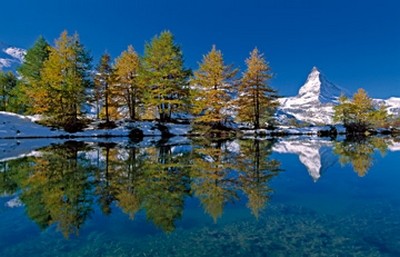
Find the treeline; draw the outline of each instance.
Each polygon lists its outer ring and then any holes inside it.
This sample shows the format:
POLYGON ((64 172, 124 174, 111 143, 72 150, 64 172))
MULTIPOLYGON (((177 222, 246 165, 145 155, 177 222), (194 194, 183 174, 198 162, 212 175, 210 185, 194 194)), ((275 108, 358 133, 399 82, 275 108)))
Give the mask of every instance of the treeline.
POLYGON ((94 106, 96 117, 105 121, 103 125, 111 127, 116 119, 127 118, 131 120, 156 119, 161 123, 172 121, 181 114, 192 115, 196 124, 220 128, 231 116, 232 111, 236 113, 238 121, 251 123, 256 129, 263 127, 265 123, 271 120, 277 106, 277 92, 268 85, 268 81, 271 77, 270 68, 263 56, 255 47, 246 61, 247 69, 240 77, 237 69, 225 64, 222 53, 215 46, 204 56, 197 70, 193 72, 184 66, 184 57, 180 46, 175 43, 173 34, 166 30, 145 44, 143 56, 139 55, 131 45, 120 56, 113 60, 107 52, 102 55, 98 64, 93 67, 91 57, 80 41, 78 34, 70 35, 65 30, 52 46, 41 36, 27 52, 24 61, 18 70, 19 79, 12 73, 1 74, 7 81, 2 89, 0 99, 0 110, 29 114, 42 114, 47 125, 64 128, 68 131, 77 131, 84 126, 88 106, 94 106))
MULTIPOLYGON (((102 120, 101 128, 110 128, 115 126, 114 120, 125 118, 132 120, 157 120, 161 123, 174 121, 180 117, 190 117, 195 129, 210 131, 224 129, 234 116, 236 121, 249 124, 255 129, 274 126, 274 115, 278 106, 277 91, 268 85, 271 75, 270 65, 256 47, 246 61, 246 70, 241 74, 231 65, 225 64, 222 52, 214 46, 203 58, 194 72, 184 66, 184 58, 181 48, 175 41, 171 32, 164 31, 145 44, 143 56, 139 55, 131 45, 113 60, 107 52, 102 55, 98 64, 93 67, 91 57, 80 41, 78 34, 70 35, 65 30, 52 46, 41 36, 27 52, 24 61, 18 70, 18 74, 0 72, 0 111, 7 111, 25 114, 41 114, 46 125, 63 128, 67 131, 72 132, 82 129, 87 123, 88 113, 95 113, 96 120, 102 120)), ((400 124, 400 118, 388 116, 385 106, 376 106, 364 90, 360 89, 351 99, 341 96, 339 105, 335 108, 334 121, 343 123, 349 133, 363 133, 373 128, 400 124)))

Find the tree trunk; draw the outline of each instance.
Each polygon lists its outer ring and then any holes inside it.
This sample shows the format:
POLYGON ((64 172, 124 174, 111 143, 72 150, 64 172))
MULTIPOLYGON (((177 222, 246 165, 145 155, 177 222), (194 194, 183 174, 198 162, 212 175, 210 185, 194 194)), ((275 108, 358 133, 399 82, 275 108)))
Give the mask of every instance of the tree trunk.
POLYGON ((129 118, 132 119, 132 110, 131 93, 129 89, 127 89, 126 92, 126 98, 125 98, 127 101, 128 108, 129 114, 129 118))
POLYGON ((132 120, 136 120, 136 94, 133 94, 132 92, 131 97, 131 101, 132 107, 131 118, 132 120))
POLYGON ((96 119, 99 120, 100 118, 100 103, 98 98, 96 96, 96 119))
POLYGON ((255 129, 259 129, 260 127, 260 112, 259 93, 259 80, 257 75, 256 84, 257 82, 256 87, 256 104, 255 121, 255 129))
POLYGON ((108 124, 110 120, 109 117, 109 99, 108 88, 108 84, 106 84, 105 87, 105 107, 106 117, 106 121, 108 124))

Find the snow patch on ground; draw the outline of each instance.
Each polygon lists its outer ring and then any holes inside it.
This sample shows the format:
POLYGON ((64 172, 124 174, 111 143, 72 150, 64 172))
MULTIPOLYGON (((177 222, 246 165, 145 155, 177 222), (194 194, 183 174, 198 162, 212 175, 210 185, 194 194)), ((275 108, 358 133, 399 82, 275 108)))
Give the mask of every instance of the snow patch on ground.
POLYGON ((51 130, 50 128, 42 126, 31 121, 31 119, 25 116, 7 112, 0 112, 0 138, 6 138, 29 137, 53 137, 60 136, 62 133, 59 131, 51 130))
POLYGON ((191 129, 191 126, 188 124, 168 124, 165 126, 167 126, 170 133, 177 136, 183 136, 188 135, 191 129))
MULTIPOLYGON (((62 130, 56 130, 40 125, 34 122, 40 119, 40 116, 25 116, 7 112, 0 112, 0 139, 3 138, 13 139, 18 138, 46 138, 63 137, 61 136, 77 138, 78 137, 127 137, 129 134, 132 128, 137 128, 143 131, 144 136, 158 137, 161 136, 161 132, 156 128, 157 122, 143 121, 139 122, 117 121, 117 127, 113 129, 96 129, 94 124, 83 131, 75 133, 68 133, 62 130)), ((173 135, 180 136, 187 135, 190 130, 190 125, 182 124, 165 124, 173 135)))

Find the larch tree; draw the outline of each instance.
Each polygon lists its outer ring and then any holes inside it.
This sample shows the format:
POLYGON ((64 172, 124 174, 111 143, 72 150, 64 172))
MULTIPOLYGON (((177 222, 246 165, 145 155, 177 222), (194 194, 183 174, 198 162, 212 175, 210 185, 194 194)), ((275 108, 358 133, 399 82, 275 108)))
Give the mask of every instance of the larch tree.
POLYGON ((194 76, 192 82, 192 86, 193 90, 192 97, 193 112, 196 116, 195 121, 197 123, 204 123, 213 126, 221 125, 228 117, 227 113, 223 111, 227 103, 231 98, 229 94, 232 88, 233 80, 237 74, 237 70, 228 65, 225 65, 222 52, 215 47, 215 44, 209 53, 203 56, 203 60, 199 65, 199 69, 194 72, 194 76))
POLYGON ((139 77, 139 70, 141 65, 139 56, 132 46, 130 45, 127 50, 122 52, 120 56, 116 59, 114 68, 115 70, 116 81, 112 88, 114 102, 119 102, 119 99, 121 99, 122 105, 127 107, 129 112, 129 117, 132 121, 138 119, 137 110, 142 101, 143 95, 143 86, 140 82, 139 77))
POLYGON ((171 119, 173 113, 177 111, 185 110, 188 106, 189 90, 188 81, 191 71, 184 68, 184 63, 183 54, 180 47, 175 43, 172 33, 168 31, 164 31, 159 36, 155 36, 151 42, 146 44, 144 53, 142 75, 143 80, 147 87, 145 97, 147 105, 151 108, 157 108, 160 122, 162 123, 171 119))
POLYGON ((104 104, 106 123, 110 123, 110 116, 109 109, 111 96, 110 98, 110 88, 113 83, 114 76, 114 72, 110 62, 111 58, 108 53, 104 53, 102 56, 98 65, 96 68, 96 73, 94 79, 94 95, 96 107, 96 111, 97 119, 101 118, 100 117, 101 108, 104 104))
POLYGON ((363 133, 370 129, 372 129, 383 125, 387 120, 388 116, 385 105, 376 106, 368 95, 364 89, 360 88, 353 96, 351 100, 344 96, 341 96, 339 100, 339 105, 334 107, 334 118, 333 116, 335 122, 342 122, 346 129, 347 133, 353 134, 354 133, 363 133))
POLYGON ((50 48, 49 58, 44 62, 41 74, 43 86, 45 87, 45 99, 39 99, 45 101, 42 105, 44 108, 43 113, 49 117, 52 125, 61 126, 65 129, 71 132, 78 130, 81 125, 78 119, 81 107, 85 101, 85 90, 90 86, 90 67, 91 59, 84 47, 80 42, 78 35, 69 36, 65 30, 55 43, 55 47, 50 48))
POLYGON ((22 109, 28 113, 34 114, 35 113, 41 113, 43 109, 47 109, 39 103, 44 103, 47 96, 45 88, 41 82, 41 73, 43 68, 44 62, 48 59, 50 51, 50 46, 46 40, 41 36, 40 36, 31 48, 27 50, 24 60, 22 64, 18 69, 18 73, 21 77, 20 84, 19 82, 17 88, 18 96, 18 100, 20 104, 22 109))
POLYGON ((203 60, 199 65, 199 69, 194 72, 194 76, 191 82, 193 90, 192 97, 193 112, 196 115, 195 122, 206 124, 212 126, 220 126, 227 119, 228 115, 223 109, 227 107, 227 103, 231 98, 229 93, 232 87, 237 70, 232 68, 233 67, 224 64, 223 56, 221 51, 216 49, 215 44, 209 53, 203 56, 203 60))
POLYGON ((253 123, 254 129, 259 129, 262 125, 262 123, 271 121, 274 113, 278 105, 277 98, 277 91, 271 88, 268 84, 269 79, 271 79, 270 67, 256 47, 251 53, 250 56, 246 61, 247 69, 240 82, 238 88, 238 96, 237 100, 238 112, 238 119, 243 122, 253 123))

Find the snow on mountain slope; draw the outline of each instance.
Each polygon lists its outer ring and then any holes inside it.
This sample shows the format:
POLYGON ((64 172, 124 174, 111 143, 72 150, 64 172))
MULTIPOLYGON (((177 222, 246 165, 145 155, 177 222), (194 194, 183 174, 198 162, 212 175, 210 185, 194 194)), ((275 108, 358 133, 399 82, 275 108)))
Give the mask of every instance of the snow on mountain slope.
POLYGON ((297 120, 314 124, 332 124, 333 106, 338 103, 338 98, 343 94, 348 95, 347 91, 339 87, 326 79, 326 77, 315 67, 313 67, 304 85, 300 88, 297 96, 282 98, 279 99, 281 105, 280 110, 289 115, 294 116, 297 120))
POLYGON ((338 98, 341 94, 345 93, 345 90, 328 81, 322 73, 314 66, 306 81, 304 85, 300 89, 297 98, 300 98, 309 103, 311 102, 328 103, 337 102, 338 98))
POLYGON ((392 115, 396 115, 400 116, 400 97, 391 97, 388 99, 373 99, 374 103, 380 105, 380 104, 384 104, 387 108, 388 113, 392 115))
POLYGON ((26 50, 8 45, 4 43, 0 42, 0 71, 16 71, 17 67, 23 62, 25 54, 26 54, 26 50))
MULTIPOLYGON (((347 90, 340 87, 327 80, 325 76, 314 66, 304 85, 300 88, 297 96, 292 97, 280 98, 279 101, 281 105, 278 111, 279 115, 276 115, 277 120, 282 124, 286 124, 288 120, 295 118, 297 121, 310 123, 316 125, 333 124, 332 116, 334 112, 333 107, 338 104, 338 100, 341 95, 345 95, 351 97, 347 90)), ((376 105, 383 104, 386 106, 389 114, 400 115, 400 97, 392 97, 388 99, 372 99, 376 105)))
POLYGON ((298 155, 301 163, 305 166, 313 180, 316 181, 320 178, 322 172, 337 162, 337 156, 333 153, 332 146, 332 141, 320 140, 306 140, 303 138, 296 138, 292 139, 288 139, 282 140, 277 143, 273 146, 273 151, 280 153, 289 154, 294 154, 298 155))

